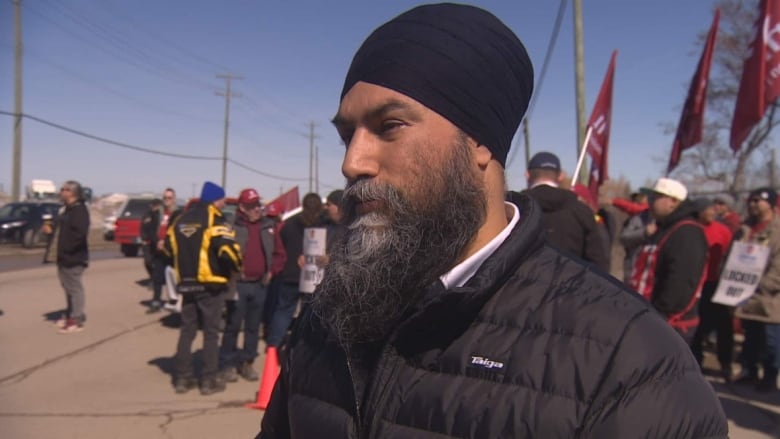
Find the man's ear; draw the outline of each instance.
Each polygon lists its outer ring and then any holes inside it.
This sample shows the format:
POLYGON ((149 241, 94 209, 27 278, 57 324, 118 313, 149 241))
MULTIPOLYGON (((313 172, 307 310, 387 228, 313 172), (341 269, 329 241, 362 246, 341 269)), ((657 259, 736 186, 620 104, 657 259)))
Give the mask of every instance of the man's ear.
POLYGON ((474 156, 476 161, 478 165, 481 169, 485 169, 492 158, 492 152, 484 145, 479 144, 475 142, 475 149, 474 156))

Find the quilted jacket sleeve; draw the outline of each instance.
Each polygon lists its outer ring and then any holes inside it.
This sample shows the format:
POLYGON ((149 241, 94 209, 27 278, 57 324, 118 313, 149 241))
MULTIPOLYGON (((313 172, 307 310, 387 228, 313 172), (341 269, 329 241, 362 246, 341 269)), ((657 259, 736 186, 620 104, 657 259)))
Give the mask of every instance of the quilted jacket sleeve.
POLYGON ((580 430, 579 438, 620 438, 624 437, 689 439, 698 438, 728 438, 727 421, 720 403, 710 384, 705 381, 690 351, 681 338, 667 325, 661 325, 660 316, 643 310, 629 322, 613 352, 611 361, 603 373, 602 383, 593 398, 592 408, 580 430))
POLYGON ((261 425, 261 430, 258 434, 255 439, 283 439, 291 437, 287 407, 287 398, 288 394, 287 379, 287 364, 283 365, 281 373, 277 380, 267 409, 263 417, 261 425))

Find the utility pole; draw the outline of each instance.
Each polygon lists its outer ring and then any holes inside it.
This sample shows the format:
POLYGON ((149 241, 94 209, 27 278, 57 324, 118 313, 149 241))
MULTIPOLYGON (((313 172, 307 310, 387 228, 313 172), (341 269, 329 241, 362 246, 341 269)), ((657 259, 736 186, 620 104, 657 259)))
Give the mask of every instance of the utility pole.
POLYGON ((770 151, 769 172, 769 186, 776 190, 777 186, 776 163, 776 149, 773 147, 770 151))
POLYGON ((21 0, 13 0, 14 8, 15 50, 14 111, 13 157, 12 160, 12 201, 19 201, 21 193, 21 170, 22 136, 22 55, 21 10, 21 0))
POLYGON ((309 126, 309 143, 310 149, 309 172, 309 183, 308 192, 311 193, 314 187, 313 181, 314 177, 314 170, 315 154, 314 139, 318 136, 315 136, 314 131, 315 125, 314 121, 310 121, 309 126))
POLYGON ((319 190, 319 166, 318 155, 319 147, 315 145, 315 178, 314 176, 315 182, 315 193, 320 193, 319 190))
POLYGON ((218 74, 216 78, 222 78, 226 80, 226 90, 224 93, 220 92, 214 92, 220 96, 225 96, 225 110, 224 131, 223 144, 222 167, 222 177, 221 182, 222 188, 226 190, 226 177, 228 153, 228 137, 229 123, 230 101, 231 97, 241 97, 240 94, 231 93, 231 83, 233 79, 241 80, 243 77, 228 73, 226 74, 218 74))
MULTIPOLYGON (((584 51, 583 34, 582 5, 581 0, 573 0, 575 61, 575 83, 576 103, 577 125, 577 146, 576 144, 577 157, 579 157, 583 146, 584 139, 586 131, 585 126, 585 102, 584 79, 584 51)), ((579 173, 579 179, 583 184, 587 184, 587 173, 579 173)), ((583 167, 585 167, 585 162, 583 162, 583 167)))

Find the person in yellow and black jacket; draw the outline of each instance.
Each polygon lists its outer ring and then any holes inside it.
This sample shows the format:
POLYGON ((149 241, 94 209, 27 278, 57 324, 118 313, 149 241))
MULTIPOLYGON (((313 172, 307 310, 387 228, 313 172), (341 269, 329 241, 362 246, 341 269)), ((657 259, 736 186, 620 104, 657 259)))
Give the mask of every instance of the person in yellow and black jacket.
POLYGON ((175 359, 176 377, 174 383, 176 393, 185 393, 196 386, 197 382, 194 376, 192 364, 192 343, 197 333, 199 316, 202 322, 204 334, 203 355, 204 366, 201 378, 200 393, 204 396, 225 390, 225 383, 218 378, 219 326, 224 304, 224 295, 232 272, 240 272, 242 261, 239 245, 234 240, 235 234, 220 211, 224 206, 225 191, 219 185, 206 181, 202 189, 200 199, 180 215, 168 230, 165 243, 165 250, 172 257, 177 279, 177 290, 183 297, 180 334, 175 359))

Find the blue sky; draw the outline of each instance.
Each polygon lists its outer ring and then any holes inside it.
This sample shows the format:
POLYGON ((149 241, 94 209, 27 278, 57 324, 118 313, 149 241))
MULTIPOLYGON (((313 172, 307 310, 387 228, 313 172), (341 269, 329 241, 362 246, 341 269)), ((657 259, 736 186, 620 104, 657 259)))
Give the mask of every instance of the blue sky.
MULTIPOLYGON (((227 191, 234 194, 246 187, 256 187, 264 198, 273 198, 282 190, 299 184, 302 194, 308 190, 308 123, 313 120, 320 160, 319 173, 321 194, 345 183, 340 171, 343 148, 329 120, 335 113, 344 76, 354 53, 371 29, 420 2, 401 0, 369 1, 215 1, 23 0, 24 59, 24 113, 92 134, 146 148, 191 155, 221 156, 223 141, 224 98, 214 94, 226 84, 215 75, 228 72, 245 77, 233 82, 233 91, 242 95, 232 100, 229 157, 245 165, 275 177, 266 177, 228 163, 227 191)), ((613 49, 619 50, 615 77, 610 162, 611 177, 625 176, 635 187, 659 176, 666 165, 652 158, 667 156, 673 138, 661 129, 660 123, 676 122, 700 53, 695 38, 711 24, 713 1, 645 0, 591 0, 584 2, 586 112, 590 113, 613 49)), ((37 177, 60 182, 74 178, 93 188, 95 193, 157 191, 172 185, 185 198, 197 191, 204 180, 221 181, 222 161, 182 160, 126 150, 24 120, 22 185, 37 177)), ((559 155, 566 170, 574 169, 576 145, 572 7, 569 3, 545 81, 529 119, 532 152, 547 150, 559 155)), ((558 0, 471 1, 494 13, 516 32, 529 51, 538 79, 558 8, 558 0)), ((0 2, 0 110, 13 111, 13 9, 10 1, 0 2)), ((12 118, 0 115, 0 183, 7 193, 11 188, 12 118)), ((510 190, 525 188, 523 151, 519 152, 507 171, 510 190)))

